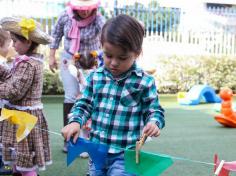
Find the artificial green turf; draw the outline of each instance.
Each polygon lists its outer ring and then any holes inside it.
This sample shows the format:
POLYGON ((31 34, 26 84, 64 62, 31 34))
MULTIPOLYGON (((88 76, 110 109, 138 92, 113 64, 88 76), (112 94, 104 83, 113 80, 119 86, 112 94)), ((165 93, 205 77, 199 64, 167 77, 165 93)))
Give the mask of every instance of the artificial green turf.
MULTIPOLYGON (((69 167, 67 167, 66 158, 66 154, 62 152, 63 143, 63 139, 62 136, 57 135, 53 134, 50 134, 52 153, 53 164, 48 166, 46 171, 39 172, 40 176, 82 176, 86 174, 88 160, 79 158, 72 163, 69 167)), ((63 97, 61 96, 48 96, 43 98, 44 107, 44 111, 48 120, 49 128, 52 131, 59 133, 62 127, 63 121, 63 115, 62 117, 63 109, 63 97)))
MULTIPOLYGON (((160 137, 152 140, 144 145, 143 150, 151 152, 165 154, 186 159, 210 163, 213 163, 213 157, 216 152, 221 159, 228 161, 236 160, 236 128, 224 128, 213 119, 215 113, 213 109, 214 104, 202 104, 195 106, 179 106, 176 100, 176 96, 172 95, 161 95, 160 100, 162 105, 166 111, 166 126, 162 131, 160 137)), ((40 172, 40 176, 52 176, 56 175, 61 176, 81 176, 85 175, 87 168, 87 159, 81 159, 79 158, 68 167, 66 165, 66 155, 61 152, 63 141, 62 137, 52 134, 51 135, 51 141, 53 157, 53 164, 47 167, 47 171, 40 172)), ((166 176, 206 176, 213 175, 213 166, 205 164, 201 164, 189 161, 179 160, 174 160, 174 164, 166 171, 161 175, 166 176)), ((51 131, 60 132, 62 125, 62 104, 63 100, 62 97, 48 97, 43 99, 45 112, 48 120, 49 126, 51 131)), ((230 175, 236 175, 235 173, 230 175)))

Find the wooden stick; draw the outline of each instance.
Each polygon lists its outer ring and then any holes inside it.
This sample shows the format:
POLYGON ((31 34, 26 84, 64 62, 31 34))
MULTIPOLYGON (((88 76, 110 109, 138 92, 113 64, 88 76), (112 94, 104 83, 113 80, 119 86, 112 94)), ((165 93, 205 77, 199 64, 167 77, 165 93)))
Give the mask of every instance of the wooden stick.
POLYGON ((139 145, 139 141, 136 141, 136 164, 140 163, 139 162, 139 156, 140 152, 139 154, 140 150, 139 145))
POLYGON ((140 140, 140 146, 141 148, 144 144, 148 136, 144 133, 140 140))
POLYGON ((136 141, 136 164, 138 164, 140 160, 140 150, 142 146, 143 146, 148 136, 144 133, 142 137, 141 137, 139 141, 136 141))

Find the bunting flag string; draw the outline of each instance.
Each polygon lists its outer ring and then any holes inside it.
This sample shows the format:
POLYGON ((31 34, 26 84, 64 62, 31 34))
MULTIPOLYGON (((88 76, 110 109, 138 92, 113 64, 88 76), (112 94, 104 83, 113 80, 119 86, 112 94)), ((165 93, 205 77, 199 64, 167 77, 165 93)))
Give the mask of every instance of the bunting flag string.
MULTIPOLYGON (((135 159, 136 153, 135 155, 135 150, 126 149, 124 149, 125 153, 125 169, 129 172, 138 175, 146 176, 153 175, 159 175, 171 166, 175 162, 172 160, 178 160, 195 163, 207 165, 214 166, 214 172, 218 167, 220 163, 217 155, 215 154, 214 163, 207 162, 189 159, 187 158, 179 157, 163 154, 152 153, 144 151, 140 151, 140 160, 139 164, 136 164, 135 159)), ((79 137, 75 145, 71 139, 68 143, 67 165, 69 166, 80 153, 84 152, 88 152, 91 158, 95 164, 96 169, 101 169, 104 165, 107 156, 108 146, 90 141, 79 137)), ((236 172, 236 160, 231 162, 224 162, 222 168, 219 172, 218 176, 228 176, 230 171, 236 172)), ((47 130, 43 130, 56 135, 61 136, 61 134, 59 133, 47 130)))

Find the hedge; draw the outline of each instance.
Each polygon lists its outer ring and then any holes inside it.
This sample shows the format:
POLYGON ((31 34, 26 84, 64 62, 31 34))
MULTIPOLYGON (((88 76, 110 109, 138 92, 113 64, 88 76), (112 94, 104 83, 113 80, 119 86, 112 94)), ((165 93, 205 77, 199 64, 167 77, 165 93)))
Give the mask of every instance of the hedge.
POLYGON ((43 94, 46 95, 55 95, 62 94, 64 93, 62 83, 59 77, 59 73, 58 72, 54 73, 53 74, 50 70, 46 69, 45 69, 44 73, 43 84, 43 94))
MULTIPOLYGON (((176 93, 180 91, 187 91, 193 86, 199 84, 207 84, 213 87, 217 92, 223 87, 228 87, 235 91, 236 91, 236 58, 232 57, 223 57, 201 56, 170 56, 168 57, 162 57, 157 59, 157 66, 153 75, 155 78, 159 93, 176 93)), ((63 94, 62 84, 60 80, 58 72, 53 74, 52 72, 45 68, 43 88, 43 94, 63 94)))
POLYGON ((158 89, 160 93, 176 93, 179 91, 187 91, 193 86, 199 84, 207 84, 213 87, 217 92, 223 87, 228 87, 235 91, 236 89, 236 58, 232 57, 223 57, 201 56, 184 57, 182 56, 173 56, 169 57, 163 57, 158 59, 158 65, 154 74, 157 84, 158 89))

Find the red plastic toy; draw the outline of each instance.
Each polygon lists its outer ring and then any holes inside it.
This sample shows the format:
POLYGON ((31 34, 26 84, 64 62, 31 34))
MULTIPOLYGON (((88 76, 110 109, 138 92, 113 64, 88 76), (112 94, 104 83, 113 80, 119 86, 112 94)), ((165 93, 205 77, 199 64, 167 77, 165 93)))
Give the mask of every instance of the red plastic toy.
POLYGON ((231 89, 227 88, 223 88, 220 92, 220 96, 223 101, 222 100, 221 107, 221 114, 215 116, 215 120, 219 122, 221 124, 226 127, 231 127, 236 128, 236 112, 233 111, 232 105, 233 91, 231 89))

